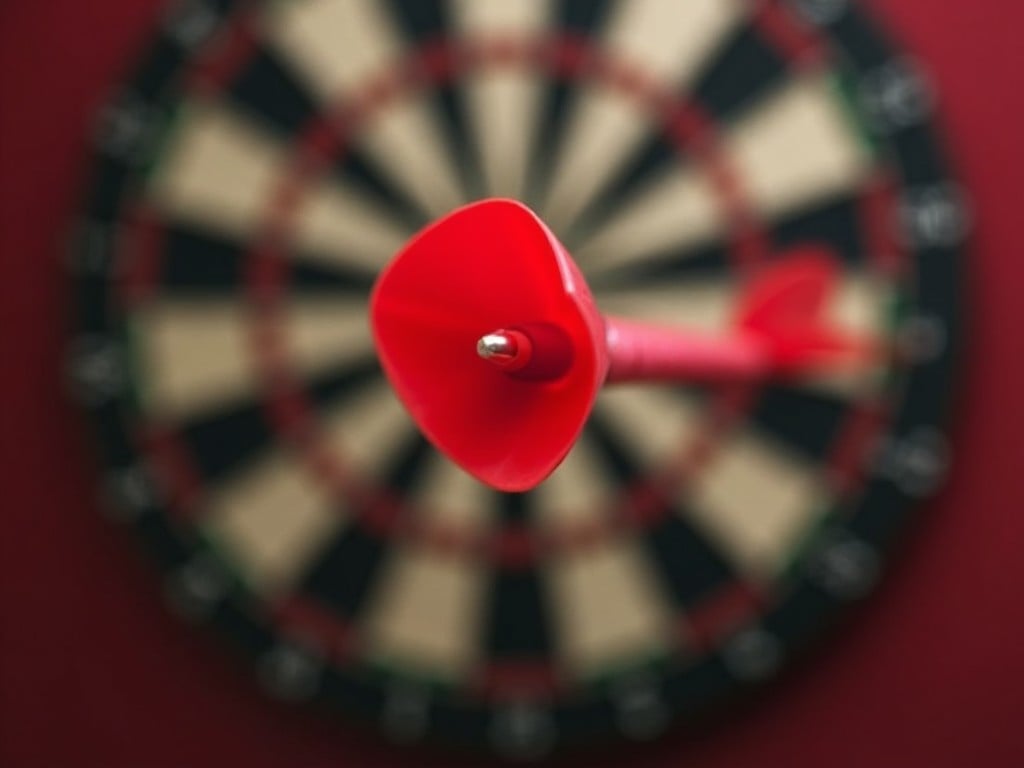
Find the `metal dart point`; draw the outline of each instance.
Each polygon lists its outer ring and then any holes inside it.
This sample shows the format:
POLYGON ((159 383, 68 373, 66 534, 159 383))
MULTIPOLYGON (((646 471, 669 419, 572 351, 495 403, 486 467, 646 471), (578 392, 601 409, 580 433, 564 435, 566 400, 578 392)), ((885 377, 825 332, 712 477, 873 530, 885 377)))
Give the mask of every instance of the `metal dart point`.
POLYGON ((516 358, 519 350, 517 340, 506 331, 500 330, 482 336, 477 343, 477 354, 483 359, 498 362, 510 362, 516 358))

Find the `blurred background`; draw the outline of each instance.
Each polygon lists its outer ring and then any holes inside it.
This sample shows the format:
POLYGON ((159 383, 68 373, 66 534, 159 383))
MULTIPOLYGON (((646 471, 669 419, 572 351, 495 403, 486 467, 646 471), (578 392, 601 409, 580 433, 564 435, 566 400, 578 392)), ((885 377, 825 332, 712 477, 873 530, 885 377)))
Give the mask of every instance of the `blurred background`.
MULTIPOLYGON (((62 358, 71 321, 65 254, 89 165, 87 143, 95 113, 146 45, 163 3, 158 0, 3 0, 0 4, 0 248, 4 269, 0 289, 0 521, 0 766, 327 766, 449 765, 455 759, 445 754, 396 748, 322 713, 269 700, 237 658, 167 612, 159 579, 128 533, 105 521, 96 502, 97 473, 81 415, 68 396, 62 358)), ((848 617, 828 642, 766 691, 701 728, 674 731, 651 745, 619 747, 587 763, 650 766, 822 765, 1011 766, 1024 764, 1024 740, 1018 723, 1020 690, 1024 682, 1024 557, 1024 478, 1020 469, 1024 446, 1024 348, 1019 339, 1024 262, 1018 257, 1019 179, 1023 163, 1024 96, 1016 85, 1024 60, 1018 36, 1024 9, 1009 0, 986 0, 968 6, 913 0, 875 0, 863 3, 929 72, 940 96, 940 123, 957 178, 969 193, 975 224, 967 256, 968 339, 952 433, 955 461, 945 489, 925 505, 915 529, 899 550, 882 588, 848 617)))

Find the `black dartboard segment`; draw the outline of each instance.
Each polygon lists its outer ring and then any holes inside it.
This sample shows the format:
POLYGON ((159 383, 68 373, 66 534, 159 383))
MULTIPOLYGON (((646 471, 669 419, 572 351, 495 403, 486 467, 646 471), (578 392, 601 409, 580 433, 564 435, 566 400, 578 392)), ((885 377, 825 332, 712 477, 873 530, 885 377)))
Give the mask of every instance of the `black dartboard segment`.
POLYGON ((887 547, 917 499, 933 491, 949 459, 941 423, 950 387, 958 319, 958 249, 967 223, 961 197, 929 135, 934 98, 911 59, 895 53, 848 2, 481 0, 283 0, 261 3, 194 1, 168 14, 147 58, 102 114, 96 134, 95 169, 74 256, 79 312, 71 365, 77 390, 93 414, 114 509, 134 525, 166 571, 168 599, 187 616, 212 622, 255 656, 258 675, 272 693, 290 699, 326 699, 402 741, 438 739, 524 759, 612 735, 645 740, 741 686, 769 678, 843 606, 874 585, 887 547), (432 451, 400 407, 378 368, 367 324, 367 296, 379 270, 416 228, 482 195, 521 198, 536 209, 575 255, 605 312, 719 332, 727 329, 739 295, 758 267, 806 244, 829 248, 844 269, 831 312, 835 323, 875 341, 887 352, 868 370, 757 387, 626 386, 606 389, 579 444, 552 478, 530 493, 503 496, 478 484, 432 451))

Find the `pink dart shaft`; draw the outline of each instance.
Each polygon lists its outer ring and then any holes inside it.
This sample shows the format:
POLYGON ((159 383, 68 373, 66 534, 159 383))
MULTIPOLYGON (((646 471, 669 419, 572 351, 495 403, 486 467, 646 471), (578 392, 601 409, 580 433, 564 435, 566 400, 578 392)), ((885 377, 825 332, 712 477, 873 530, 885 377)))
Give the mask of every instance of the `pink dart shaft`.
POLYGON ((679 329, 657 326, 609 317, 607 321, 607 343, 610 364, 608 382, 649 381, 735 382, 755 380, 767 375, 770 365, 768 353, 763 344, 754 337, 737 332, 717 337, 705 336, 679 329))

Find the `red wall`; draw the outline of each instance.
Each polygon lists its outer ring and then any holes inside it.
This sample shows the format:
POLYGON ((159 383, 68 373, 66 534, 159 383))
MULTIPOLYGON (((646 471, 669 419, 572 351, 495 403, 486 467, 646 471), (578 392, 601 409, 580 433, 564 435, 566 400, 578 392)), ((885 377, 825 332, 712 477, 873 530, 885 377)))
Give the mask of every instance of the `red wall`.
MULTIPOLYGON (((63 391, 59 358, 68 300, 60 263, 66 228, 80 191, 87 119, 101 96, 141 45, 159 0, 0 0, 0 448, 0 766, 278 766, 451 764, 392 749, 328 720, 266 701, 234 657, 164 613, 154 572, 136 553, 129 535, 100 521, 81 426, 63 391)), ((883 587, 828 648, 797 668, 769 695, 699 735, 678 734, 654 746, 617 753, 607 764, 629 755, 634 766, 992 766, 1024 765, 1021 689, 1024 685, 1024 326, 1021 182, 1024 161, 1024 47, 1020 34, 1024 6, 1017 0, 878 0, 874 3, 911 50, 927 63, 943 94, 946 129, 976 208, 977 229, 970 255, 972 324, 964 390, 955 430, 958 460, 947 490, 925 509, 924 521, 883 587)))

